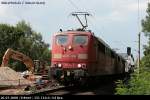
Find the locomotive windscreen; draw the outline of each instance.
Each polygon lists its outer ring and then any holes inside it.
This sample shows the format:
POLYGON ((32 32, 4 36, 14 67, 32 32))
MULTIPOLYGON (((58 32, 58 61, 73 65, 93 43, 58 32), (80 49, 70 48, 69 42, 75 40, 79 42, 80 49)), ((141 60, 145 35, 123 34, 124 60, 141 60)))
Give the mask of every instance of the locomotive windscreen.
POLYGON ((68 41, 68 35, 57 35, 56 38, 56 43, 59 45, 66 45, 68 41))
POLYGON ((79 35, 75 35, 73 41, 74 44, 77 45, 87 45, 88 41, 88 36, 79 35))

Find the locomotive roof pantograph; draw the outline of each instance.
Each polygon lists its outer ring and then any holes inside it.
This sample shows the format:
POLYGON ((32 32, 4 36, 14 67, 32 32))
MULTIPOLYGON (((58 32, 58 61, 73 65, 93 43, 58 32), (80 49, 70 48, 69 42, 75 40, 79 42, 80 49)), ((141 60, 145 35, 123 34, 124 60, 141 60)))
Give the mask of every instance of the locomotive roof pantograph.
POLYGON ((71 15, 76 17, 80 24, 81 24, 82 28, 78 28, 77 31, 84 31, 88 26, 87 20, 87 16, 91 16, 92 15, 87 12, 72 12, 71 15), (80 17, 78 16, 84 16, 85 22, 81 21, 80 17))

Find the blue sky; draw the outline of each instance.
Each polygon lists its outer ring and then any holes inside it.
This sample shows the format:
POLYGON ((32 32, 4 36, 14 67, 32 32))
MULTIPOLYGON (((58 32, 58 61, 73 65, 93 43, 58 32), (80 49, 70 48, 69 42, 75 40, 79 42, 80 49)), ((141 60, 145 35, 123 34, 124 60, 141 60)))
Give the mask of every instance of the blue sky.
MULTIPOLYGON (((15 25, 18 21, 23 20, 27 21, 32 26, 35 31, 43 33, 42 34, 43 38, 45 42, 51 44, 51 38, 53 33, 57 32, 61 28, 64 30, 66 30, 80 26, 73 17, 69 16, 70 13, 76 11, 85 11, 89 12, 94 16, 92 16, 88 18, 89 22, 89 29, 91 29, 95 34, 97 36, 101 37, 106 43, 110 45, 111 48, 118 48, 117 52, 126 52, 126 46, 131 46, 131 47, 136 50, 133 50, 134 56, 137 56, 137 43, 138 35, 137 37, 138 31, 138 0, 0 0, 0 2, 5 1, 9 2, 10 1, 36 1, 45 2, 45 4, 29 4, 22 4, 24 5, 18 4, 0 4, 0 23, 5 23, 13 25, 15 25)), ((140 12, 139 16, 140 20, 144 18, 145 18, 146 14, 147 2, 148 4, 149 0, 139 0, 140 2, 140 8, 139 12, 140 12)), ((141 40, 142 41, 141 45, 146 44, 147 40, 142 33, 141 40)), ((141 31, 141 26, 140 29, 141 31)))

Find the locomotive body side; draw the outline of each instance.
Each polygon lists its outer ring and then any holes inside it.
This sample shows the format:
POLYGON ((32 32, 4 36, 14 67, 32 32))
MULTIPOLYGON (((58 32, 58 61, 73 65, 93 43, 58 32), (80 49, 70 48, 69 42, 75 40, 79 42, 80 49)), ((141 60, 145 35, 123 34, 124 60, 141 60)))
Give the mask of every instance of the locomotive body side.
POLYGON ((89 55, 94 55, 89 57, 93 57, 88 59, 90 60, 91 61, 93 62, 90 62, 90 67, 88 67, 88 72, 90 76, 99 76, 108 75, 121 74, 125 72, 125 60, 111 49, 104 41, 99 38, 95 37, 96 36, 91 36, 91 38, 92 38, 90 42, 91 42, 90 45, 89 45, 92 50, 89 51, 91 51, 89 55), (91 60, 93 59, 94 61, 91 60))

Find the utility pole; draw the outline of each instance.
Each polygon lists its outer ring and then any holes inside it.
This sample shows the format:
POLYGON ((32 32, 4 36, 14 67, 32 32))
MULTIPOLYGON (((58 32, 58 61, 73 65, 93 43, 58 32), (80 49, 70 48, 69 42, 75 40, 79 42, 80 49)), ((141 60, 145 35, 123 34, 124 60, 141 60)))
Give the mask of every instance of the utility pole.
POLYGON ((137 70, 139 74, 140 66, 140 44, 141 40, 140 42, 141 35, 140 30, 140 0, 138 0, 138 33, 139 31, 138 36, 138 65, 137 68, 138 66, 137 70))
POLYGON ((140 40, 141 36, 140 38, 141 34, 139 31, 138 38, 138 50, 139 48, 138 53, 138 72, 139 74, 140 62, 140 43, 141 41, 140 40))

